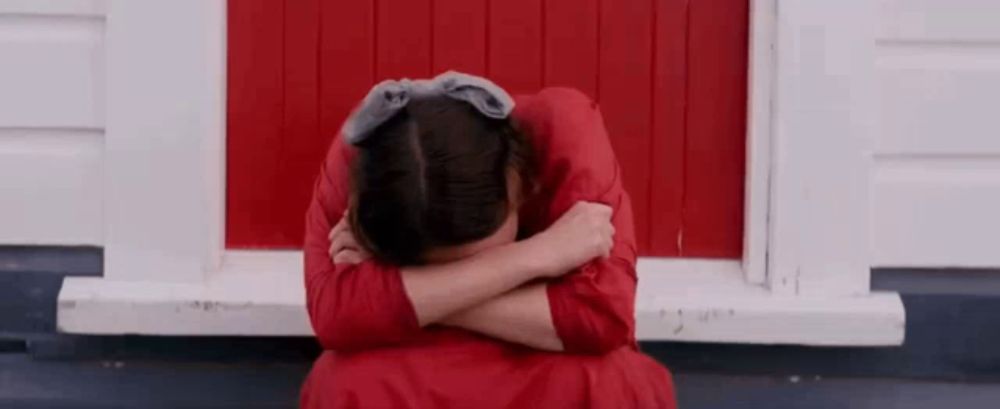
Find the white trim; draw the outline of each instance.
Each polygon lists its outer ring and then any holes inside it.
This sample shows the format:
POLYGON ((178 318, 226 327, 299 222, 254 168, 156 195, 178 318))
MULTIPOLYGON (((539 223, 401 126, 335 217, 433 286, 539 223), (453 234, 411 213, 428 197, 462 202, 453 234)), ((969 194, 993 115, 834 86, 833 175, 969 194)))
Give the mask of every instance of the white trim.
POLYGON ((105 277, 115 280, 144 280, 197 283, 205 279, 205 273, 217 267, 221 246, 224 192, 223 186, 225 62, 225 2, 221 0, 179 0, 160 2, 138 2, 126 0, 111 0, 107 2, 106 119, 104 197, 105 237, 105 277))
POLYGON ((739 262, 711 260, 640 258, 638 265, 639 281, 636 304, 636 335, 638 339, 695 342, 720 342, 766 344, 791 344, 821 346, 887 346, 902 345, 905 334, 905 310, 898 294, 882 292, 853 297, 777 296, 763 286, 749 285, 745 282, 739 262))
MULTIPOLYGON (((829 345, 899 345, 902 341, 905 318, 900 298, 894 294, 874 294, 868 297, 838 298, 774 297, 763 287, 745 285, 738 261, 725 261, 641 258, 639 264, 639 285, 637 293, 637 336, 643 340, 660 340, 829 345)), ((94 278, 73 278, 66 280, 58 303, 59 330, 64 332, 94 334, 224 335, 254 335, 309 336, 311 332, 304 306, 304 293, 301 281, 302 260, 300 252, 226 252, 223 270, 203 284, 113 281, 94 278)))
POLYGON ((863 295, 869 291, 869 191, 874 102, 876 98, 874 55, 876 2, 868 0, 844 0, 835 2, 813 1, 783 1, 779 3, 777 18, 777 54, 773 113, 771 189, 768 254, 768 283, 773 292, 782 295, 839 296, 863 295))
POLYGON ((695 342, 714 342, 768 344, 791 344, 821 346, 894 346, 903 344, 905 330, 905 313, 899 296, 894 293, 873 293, 867 296, 855 298, 776 297, 769 295, 739 295, 710 300, 702 291, 700 294, 666 295, 647 300, 636 307, 637 337, 641 340, 661 340, 695 342))
POLYGON ((210 275, 204 283, 173 283, 154 281, 131 281, 76 277, 65 280, 58 302, 58 327, 61 332, 95 334, 215 335, 310 335, 311 331, 305 310, 301 252, 226 252, 221 271, 210 275))
POLYGON ((4 0, 0 7, 0 11, 6 14, 41 15, 47 16, 58 15, 103 17, 104 15, 107 0, 68 0, 50 1, 28 0, 4 0))
POLYGON ((776 0, 751 0, 748 88, 746 159, 747 172, 745 182, 744 243, 742 266, 747 282, 755 284, 765 283, 767 275, 768 217, 770 193, 772 103, 775 50, 775 17, 777 10, 776 0))

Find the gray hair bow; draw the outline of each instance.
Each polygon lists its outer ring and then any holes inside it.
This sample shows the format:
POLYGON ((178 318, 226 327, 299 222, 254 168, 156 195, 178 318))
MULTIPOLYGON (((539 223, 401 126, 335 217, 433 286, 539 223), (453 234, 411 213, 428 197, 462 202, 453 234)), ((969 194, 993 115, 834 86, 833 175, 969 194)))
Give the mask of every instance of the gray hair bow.
POLYGON ((365 140, 375 128, 385 122, 408 104, 409 100, 442 95, 469 103, 485 116, 497 119, 507 118, 514 107, 514 101, 503 89, 485 78, 453 71, 448 71, 432 79, 412 80, 407 79, 383 81, 372 88, 367 95, 347 119, 341 130, 346 141, 351 144, 357 144, 365 140))

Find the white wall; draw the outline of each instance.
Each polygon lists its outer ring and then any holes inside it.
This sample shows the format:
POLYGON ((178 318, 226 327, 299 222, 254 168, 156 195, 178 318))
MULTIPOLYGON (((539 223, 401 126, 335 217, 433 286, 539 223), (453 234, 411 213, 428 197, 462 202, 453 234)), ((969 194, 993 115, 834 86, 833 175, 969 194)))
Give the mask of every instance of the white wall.
POLYGON ((882 0, 876 62, 879 75, 880 125, 874 148, 872 219, 873 263, 878 266, 1000 266, 1000 0, 882 0))
POLYGON ((104 126, 104 44, 105 21, 102 2, 91 0, 38 1, 32 0, 2 0, 0 4, 0 244, 102 244, 102 165, 104 126))

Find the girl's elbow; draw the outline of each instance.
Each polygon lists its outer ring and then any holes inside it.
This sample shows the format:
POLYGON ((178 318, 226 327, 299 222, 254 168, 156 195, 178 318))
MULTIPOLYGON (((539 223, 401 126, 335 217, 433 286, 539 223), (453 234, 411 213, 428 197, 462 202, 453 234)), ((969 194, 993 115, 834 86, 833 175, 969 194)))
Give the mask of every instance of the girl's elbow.
POLYGON ((634 338, 634 297, 612 297, 608 296, 600 302, 594 303, 592 328, 592 340, 590 347, 593 353, 604 354, 615 350, 630 343, 634 338))
POLYGON ((335 319, 321 319, 313 317, 313 328, 317 340, 324 350, 342 351, 351 349, 354 345, 353 341, 350 336, 345 336, 350 332, 344 330, 335 319))
POLYGON ((364 336, 367 332, 363 324, 341 309, 334 305, 310 304, 309 315, 315 337, 324 350, 346 351, 359 349, 365 342, 364 336))
POLYGON ((329 315, 320 320, 314 318, 313 325, 317 340, 325 350, 348 352, 358 351, 389 346, 397 344, 411 334, 408 329, 396 326, 390 322, 388 317, 378 317, 358 318, 366 316, 363 314, 341 312, 335 315, 329 315))
POLYGON ((610 323, 598 333, 594 336, 592 341, 589 346, 589 353, 596 354, 605 354, 618 349, 630 343, 632 331, 630 326, 615 319, 616 322, 610 323))
POLYGON ((614 351, 631 342, 633 331, 632 320, 628 317, 611 315, 592 323, 588 331, 576 334, 578 339, 564 340, 568 351, 592 355, 602 355, 614 351))

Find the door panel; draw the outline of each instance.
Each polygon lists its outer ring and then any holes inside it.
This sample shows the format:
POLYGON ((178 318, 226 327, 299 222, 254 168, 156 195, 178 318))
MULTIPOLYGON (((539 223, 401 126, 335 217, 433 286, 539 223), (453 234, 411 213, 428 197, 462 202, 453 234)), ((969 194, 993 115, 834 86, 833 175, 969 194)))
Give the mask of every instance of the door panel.
POLYGON ((373 84, 385 78, 426 77, 451 68, 486 75, 513 93, 533 92, 544 86, 575 86, 600 102, 633 204, 642 255, 739 258, 742 245, 747 40, 747 0, 568 1, 564 0, 419 0, 317 0, 303 1, 229 0, 229 56, 227 242, 229 248, 299 248, 303 233, 302 218, 321 157, 348 112, 373 84))

